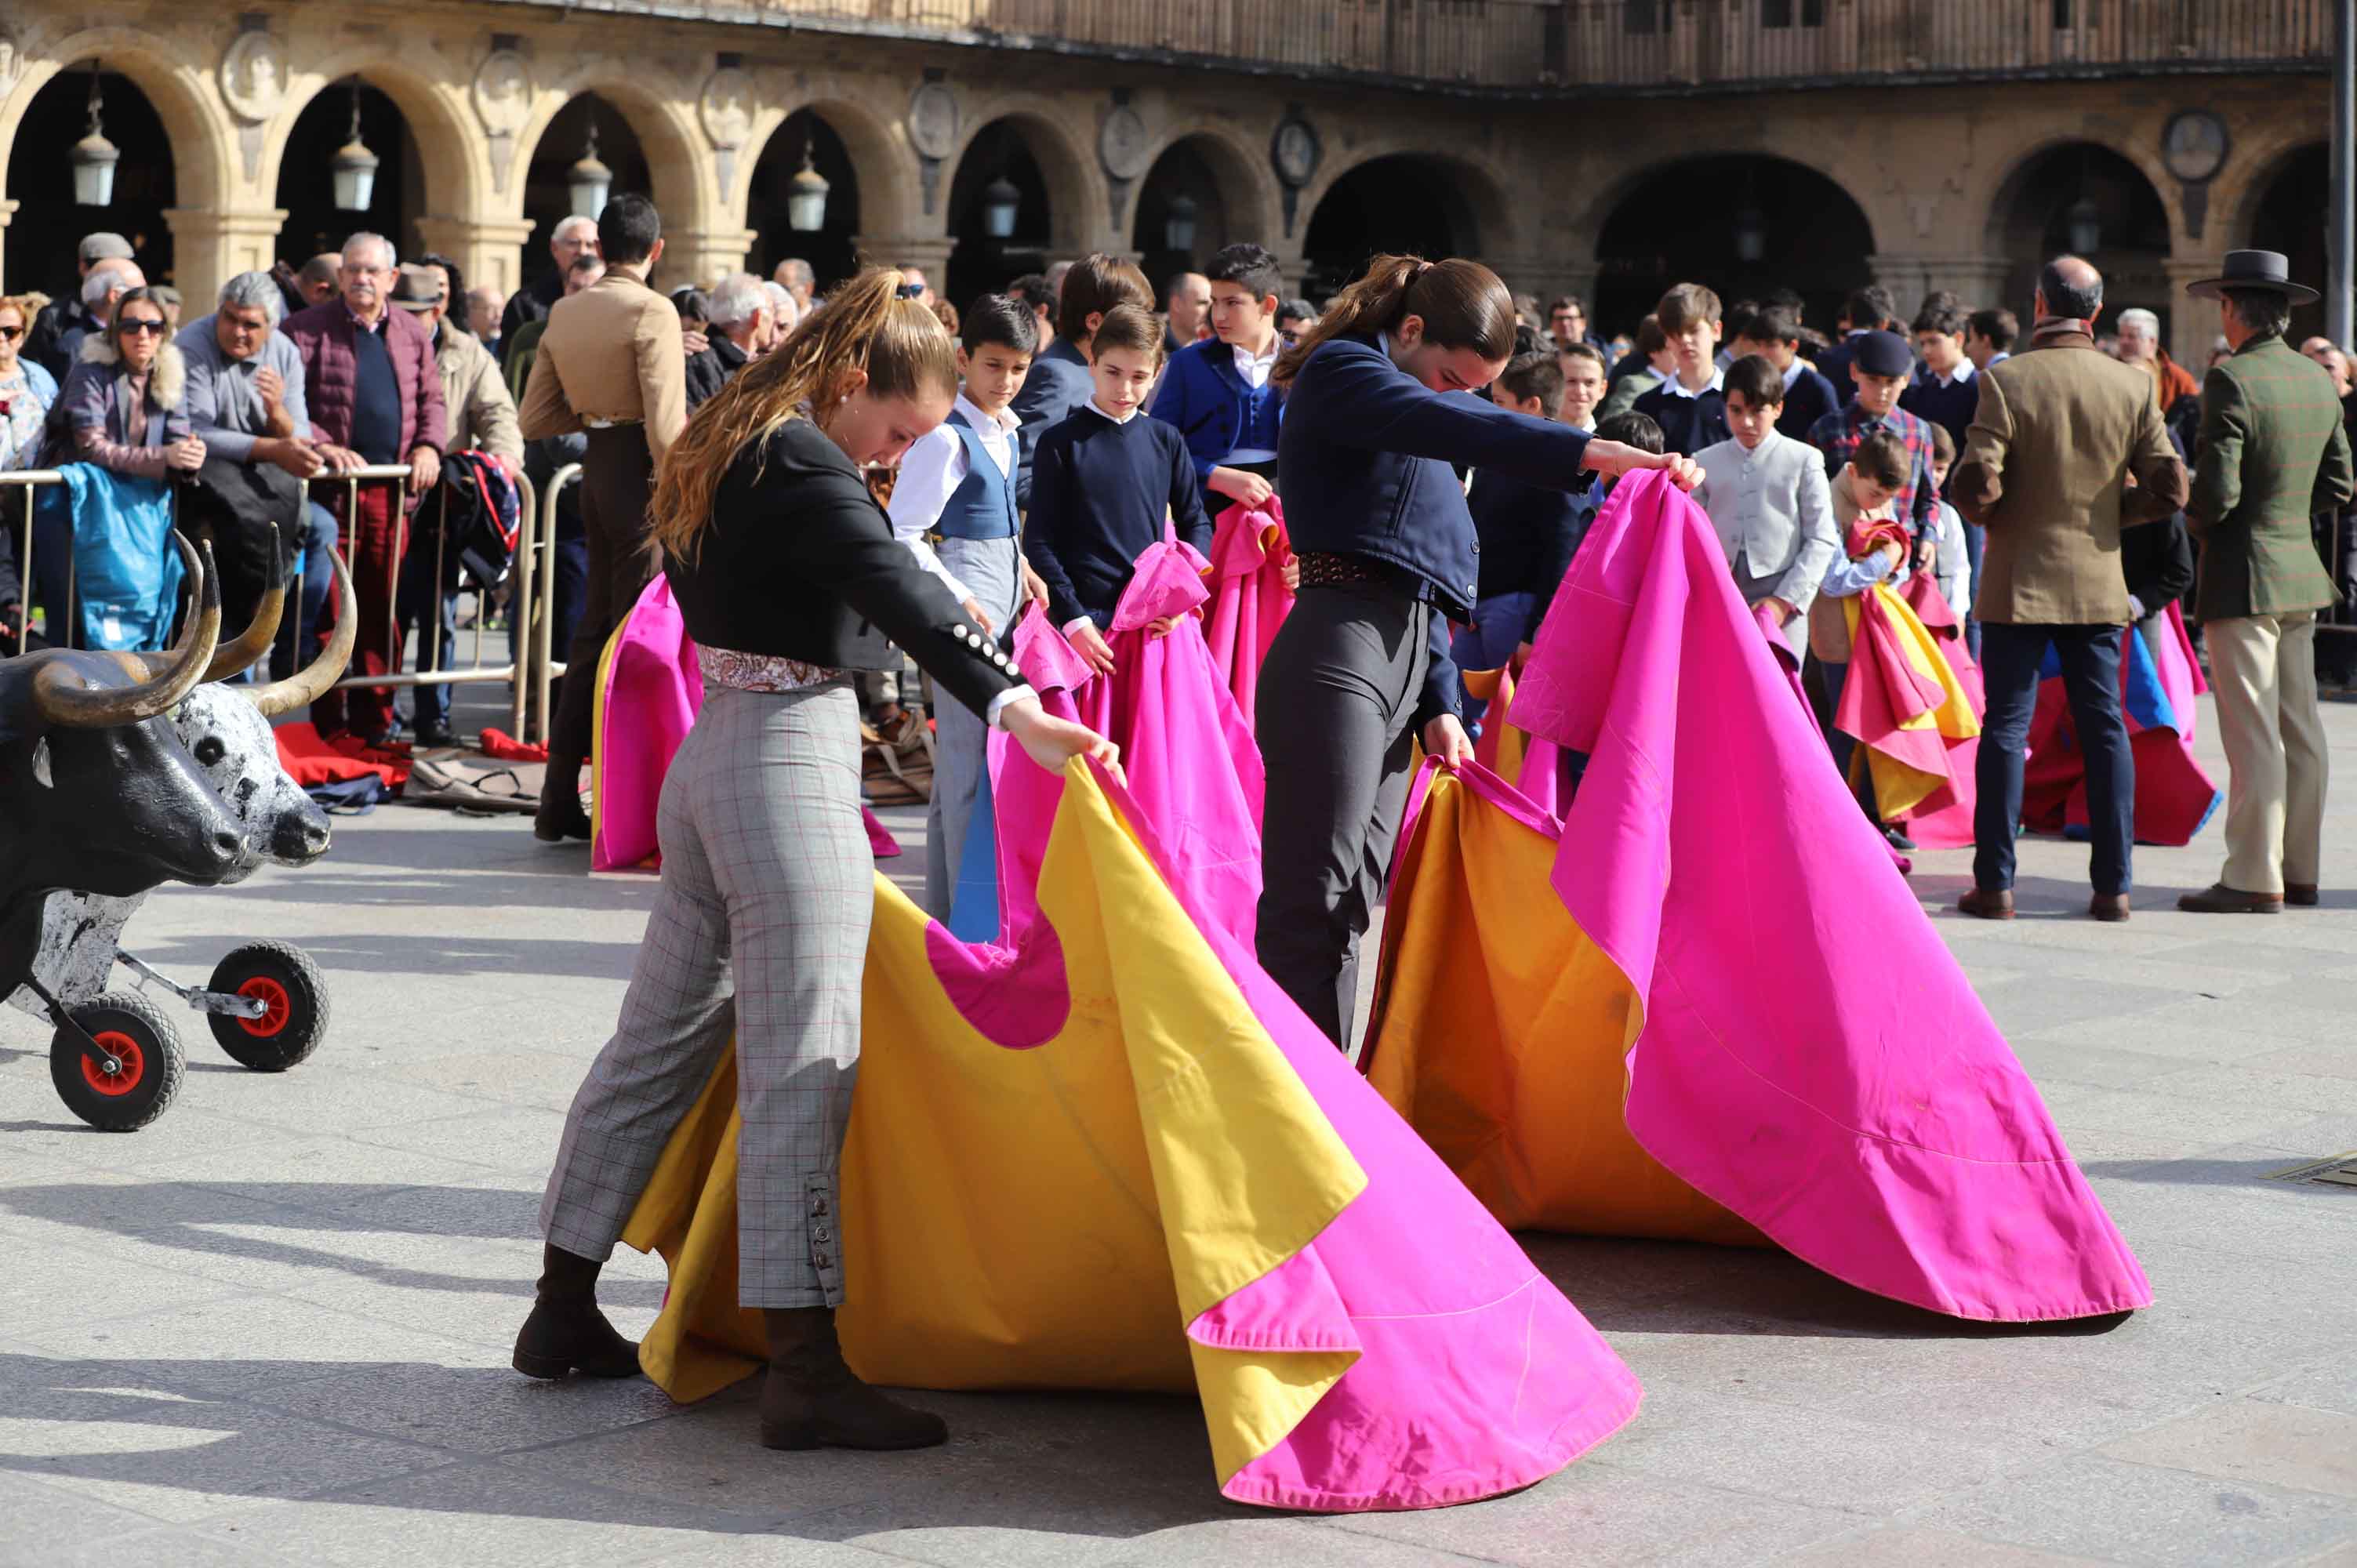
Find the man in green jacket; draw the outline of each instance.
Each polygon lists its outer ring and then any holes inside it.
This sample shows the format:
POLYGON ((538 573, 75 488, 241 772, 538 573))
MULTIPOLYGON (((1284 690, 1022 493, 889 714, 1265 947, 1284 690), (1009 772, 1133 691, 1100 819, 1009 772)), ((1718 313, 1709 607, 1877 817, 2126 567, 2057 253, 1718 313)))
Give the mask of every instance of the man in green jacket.
POLYGON ((2292 306, 2315 300, 2317 291, 2288 281, 2287 257, 2269 251, 2228 252, 2221 275, 2189 285, 2190 295, 2220 300, 2221 331, 2233 353, 2211 370, 2205 381, 2196 473, 2186 511, 2201 553, 2196 607, 2209 646, 2221 736, 2231 768, 2225 866, 2217 885, 2179 899, 2179 908, 2202 913, 2280 913, 2285 904, 2317 905, 2328 763, 2313 664, 2317 614, 2338 597, 2311 539, 2310 514, 2339 510, 2352 496, 2352 455, 2330 374, 2283 341, 2292 306))

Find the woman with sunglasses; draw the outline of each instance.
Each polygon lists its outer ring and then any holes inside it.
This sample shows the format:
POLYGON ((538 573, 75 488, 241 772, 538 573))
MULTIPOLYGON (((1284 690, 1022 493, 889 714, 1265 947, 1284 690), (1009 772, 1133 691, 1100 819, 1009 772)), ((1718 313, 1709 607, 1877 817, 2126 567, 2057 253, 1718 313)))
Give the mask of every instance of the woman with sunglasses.
POLYGON ((205 460, 205 444, 192 434, 185 405, 185 368, 178 349, 170 343, 166 308, 150 289, 138 288, 121 296, 106 330, 84 339, 80 358, 69 375, 60 401, 65 429, 72 443, 70 456, 127 477, 162 478, 174 472, 194 472, 205 460))

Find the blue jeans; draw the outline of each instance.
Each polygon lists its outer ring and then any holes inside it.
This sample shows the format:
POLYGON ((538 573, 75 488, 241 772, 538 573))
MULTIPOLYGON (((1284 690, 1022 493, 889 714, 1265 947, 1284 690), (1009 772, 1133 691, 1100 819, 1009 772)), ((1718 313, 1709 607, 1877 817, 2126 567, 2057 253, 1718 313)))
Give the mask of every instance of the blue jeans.
MULTIPOLYGON (((1976 599, 1985 554, 1986 531, 1984 527, 1966 521, 1963 528, 1970 573, 1973 599, 1976 599)), ((1970 614, 1974 605, 1968 600, 1964 622, 1964 634, 1968 650, 1976 662, 1980 657, 1982 642, 1981 623, 1970 614)))
POLYGON ((1983 673, 1987 703, 1976 768, 1975 881, 1982 890, 2007 890, 2014 885, 2016 830, 2021 819, 2027 741, 2048 647, 2059 653, 2065 694, 2084 766, 2093 849, 2091 878, 2095 893, 2107 896, 2130 892, 2135 767, 2119 697, 2122 627, 2079 625, 1990 625, 1983 627, 1983 673))
MULTIPOLYGON (((1451 659, 1459 670, 1489 671, 1504 667, 1535 628, 1539 596, 1530 591, 1492 596, 1476 603, 1474 623, 1453 635, 1450 647, 1451 659)), ((1486 702, 1463 692, 1464 724, 1469 736, 1481 734, 1480 721, 1486 710, 1486 702)))

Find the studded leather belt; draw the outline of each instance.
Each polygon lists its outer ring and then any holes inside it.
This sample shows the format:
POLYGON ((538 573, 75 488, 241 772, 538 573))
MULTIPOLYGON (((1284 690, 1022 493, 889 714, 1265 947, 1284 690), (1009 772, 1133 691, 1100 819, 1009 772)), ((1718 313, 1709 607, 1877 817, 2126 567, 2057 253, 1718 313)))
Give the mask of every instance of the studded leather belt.
POLYGON ((1367 557, 1351 554, 1304 551, 1297 554, 1301 569, 1300 586, 1304 588, 1353 585, 1362 584, 1394 585, 1397 580, 1394 573, 1383 564, 1367 557))

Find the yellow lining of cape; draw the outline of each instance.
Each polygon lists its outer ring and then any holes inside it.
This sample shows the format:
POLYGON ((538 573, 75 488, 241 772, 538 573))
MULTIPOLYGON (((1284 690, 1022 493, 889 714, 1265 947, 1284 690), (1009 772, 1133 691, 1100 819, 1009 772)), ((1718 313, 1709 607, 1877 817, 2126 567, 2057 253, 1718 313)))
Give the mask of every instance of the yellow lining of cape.
MULTIPOLYGON (((1201 1398, 1221 1484, 1282 1439, 1357 1359, 1357 1349, 1241 1350, 1194 1344, 1186 1330, 1200 1315, 1296 1256, 1366 1187, 1366 1176, 1083 764, 1072 767, 1040 874, 1039 906, 1060 940, 1071 1007, 1060 1026, 1037 1049, 1002 1048, 967 1024, 932 971, 923 915, 880 876, 864 993, 864 1053, 842 1176, 844 1344, 855 1368, 876 1382, 933 1388, 1193 1389, 1201 1398)), ((758 1315, 737 1308, 733 1052, 667 1146, 622 1240, 670 1262, 672 1294, 640 1350, 647 1373, 677 1400, 703 1398, 756 1369, 762 1343, 758 1315)))
POLYGON ((1766 1245, 1757 1230, 1689 1187, 1647 1154, 1627 1129, 1628 1055, 1643 1028, 1643 1000, 1607 954, 1586 937, 1553 890, 1548 875, 1555 843, 1500 811, 1475 810, 1469 790, 1446 773, 1435 776, 1394 886, 1383 942, 1383 989, 1374 1002, 1370 1081, 1505 1227, 1766 1245))

